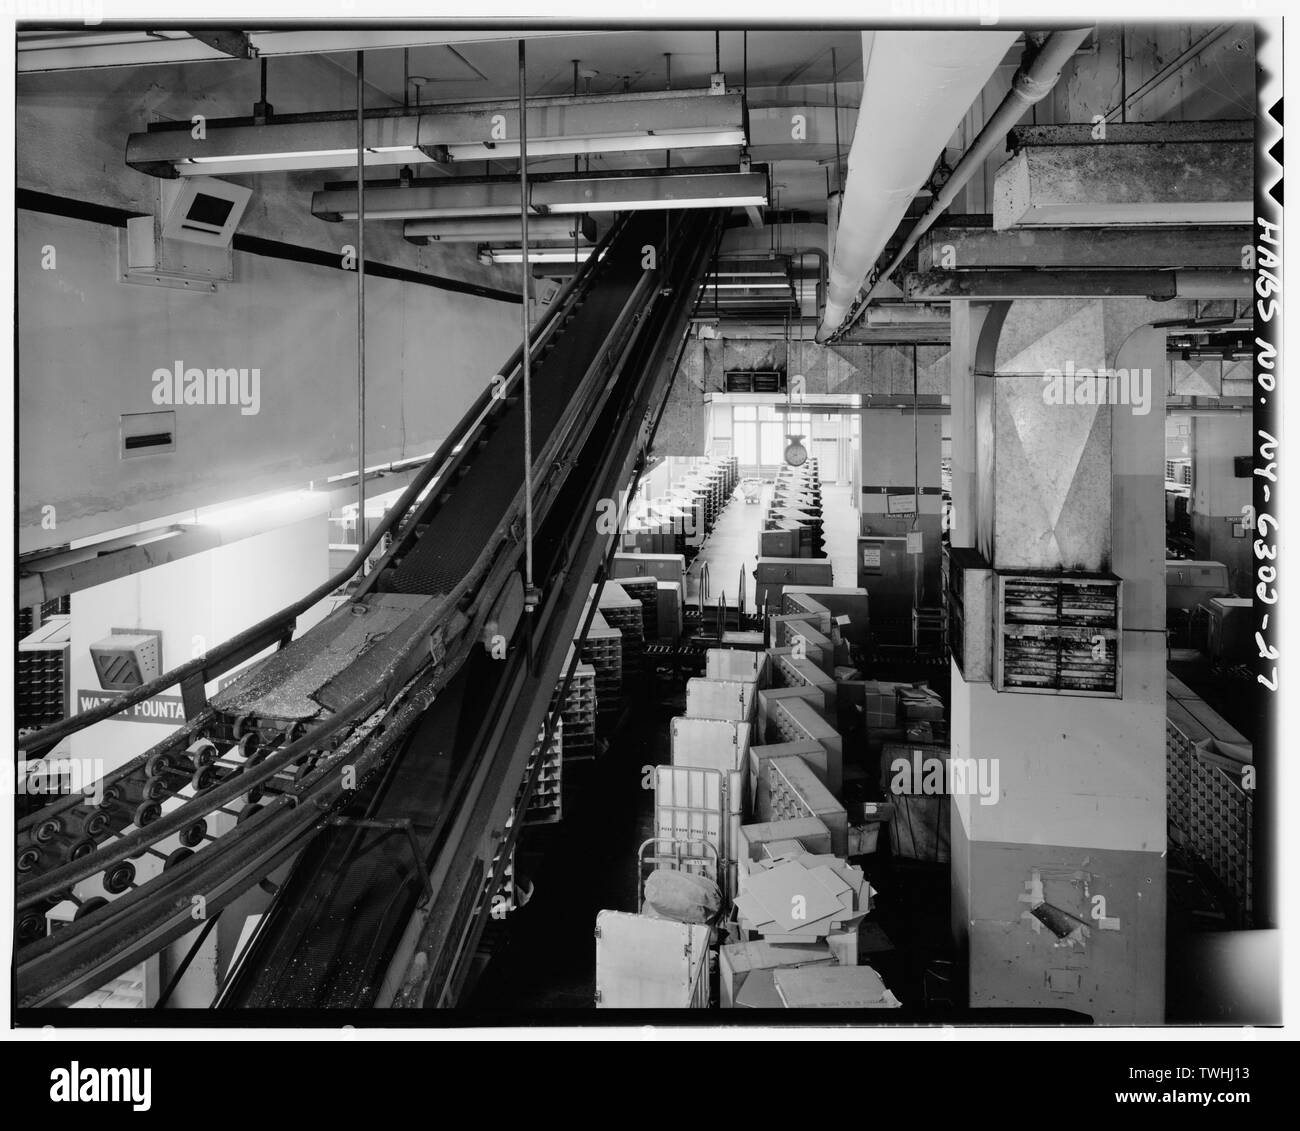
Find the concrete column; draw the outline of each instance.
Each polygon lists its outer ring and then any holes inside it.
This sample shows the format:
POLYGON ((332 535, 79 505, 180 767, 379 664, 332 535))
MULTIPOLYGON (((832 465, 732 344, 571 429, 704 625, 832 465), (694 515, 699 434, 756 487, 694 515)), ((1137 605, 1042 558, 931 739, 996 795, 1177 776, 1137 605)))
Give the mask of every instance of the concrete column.
MULTIPOLYGON (((982 343, 997 335, 993 366, 975 365, 973 397, 954 388, 954 465, 970 469, 976 544, 996 569, 1110 569, 1123 579, 1122 699, 994 691, 992 684, 967 682, 954 666, 951 718, 952 758, 975 760, 988 791, 954 789, 951 830, 954 933, 968 964, 970 1005, 1067 1008, 1111 1024, 1161 1022, 1164 1008, 1165 838, 1163 519, 1164 342, 1160 332, 1142 328, 1150 319, 1172 317, 1167 303, 1055 300, 1012 303, 1000 328, 986 321, 982 343), (1101 406, 1058 399, 1044 376, 1105 367, 1148 370, 1126 403, 1101 406)), ((963 342, 972 340, 962 314, 963 342)))

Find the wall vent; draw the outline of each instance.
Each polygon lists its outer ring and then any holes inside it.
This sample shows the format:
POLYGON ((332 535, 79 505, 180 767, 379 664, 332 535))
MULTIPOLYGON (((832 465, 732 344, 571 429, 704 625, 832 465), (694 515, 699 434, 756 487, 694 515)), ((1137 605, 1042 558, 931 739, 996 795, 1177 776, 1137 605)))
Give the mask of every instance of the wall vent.
POLYGON ((174 451, 176 447, 175 438, 175 411, 125 414, 120 416, 121 458, 131 458, 174 451))

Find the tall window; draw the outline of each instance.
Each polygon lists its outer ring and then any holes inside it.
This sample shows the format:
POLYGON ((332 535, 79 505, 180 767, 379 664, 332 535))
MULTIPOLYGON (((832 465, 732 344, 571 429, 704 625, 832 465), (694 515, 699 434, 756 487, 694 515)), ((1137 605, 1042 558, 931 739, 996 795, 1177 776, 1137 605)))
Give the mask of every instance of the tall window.
POLYGON ((789 435, 803 435, 805 446, 809 443, 811 432, 811 417, 809 413, 779 413, 774 405, 734 405, 733 413, 734 452, 742 466, 776 466, 783 462, 789 435))

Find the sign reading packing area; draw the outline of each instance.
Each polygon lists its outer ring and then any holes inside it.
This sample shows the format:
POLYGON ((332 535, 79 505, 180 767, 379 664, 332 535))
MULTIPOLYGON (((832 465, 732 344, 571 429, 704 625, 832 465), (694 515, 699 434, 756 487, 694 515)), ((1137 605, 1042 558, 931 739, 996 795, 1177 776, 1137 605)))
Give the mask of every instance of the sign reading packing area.
MULTIPOLYGON (((185 722, 183 699, 179 696, 160 695, 134 704, 113 717, 118 720, 169 725, 177 725, 185 722)), ((85 712, 112 701, 119 697, 118 693, 95 690, 79 690, 77 694, 78 711, 85 712)))

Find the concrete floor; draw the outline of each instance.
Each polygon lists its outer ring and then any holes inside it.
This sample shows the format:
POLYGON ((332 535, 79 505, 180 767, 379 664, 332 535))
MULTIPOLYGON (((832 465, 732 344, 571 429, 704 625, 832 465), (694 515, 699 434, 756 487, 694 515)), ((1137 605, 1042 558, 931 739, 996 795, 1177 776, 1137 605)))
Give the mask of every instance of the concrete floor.
MULTIPOLYGON (((772 497, 773 484, 767 481, 763 484, 760 504, 746 504, 739 488, 720 516, 700 553, 686 573, 686 595, 688 606, 699 601, 701 578, 707 563, 709 580, 708 602, 715 604, 722 593, 729 607, 736 608, 740 571, 745 570, 746 612, 755 612, 755 585, 753 576, 763 518, 772 497)), ((839 586, 856 586, 856 541, 859 529, 859 520, 848 484, 827 484, 823 486, 823 518, 826 554, 831 561, 835 584, 839 586)))

